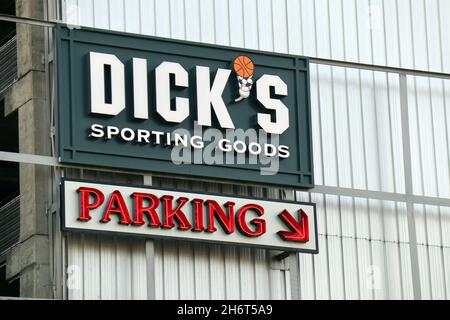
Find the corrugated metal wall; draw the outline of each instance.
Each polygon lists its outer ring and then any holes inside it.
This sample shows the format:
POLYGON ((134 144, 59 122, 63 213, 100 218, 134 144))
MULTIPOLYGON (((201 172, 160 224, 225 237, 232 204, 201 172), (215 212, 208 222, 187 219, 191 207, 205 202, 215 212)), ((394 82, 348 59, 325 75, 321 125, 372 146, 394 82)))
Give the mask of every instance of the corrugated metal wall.
MULTIPOLYGON (((162 1, 124 0, 66 0, 65 20, 71 23, 123 31, 263 50, 415 69, 450 72, 450 25, 450 2, 446 0, 301 0, 236 0, 222 1, 178 0, 162 1)), ((371 299, 413 298, 411 265, 405 203, 299 192, 285 192, 285 197, 316 202, 318 206, 318 221, 320 236, 320 255, 299 255, 300 279, 292 279, 292 291, 289 271, 271 271, 266 251, 256 250, 156 243, 156 298, 244 298, 277 297, 340 299, 358 298, 371 299), (182 279, 191 285, 182 285, 182 279)), ((321 185, 399 193, 405 193, 405 182, 399 83, 399 75, 312 64, 311 69, 314 153, 316 184, 321 185)), ((446 198, 450 198, 449 81, 408 76, 408 94, 413 190, 414 194, 446 198)), ((421 288, 423 298, 447 298, 449 294, 450 208, 415 205, 421 288)), ((79 263, 89 249, 99 262, 104 251, 103 239, 69 240, 69 263, 79 263)), ((105 261, 119 261, 130 275, 134 257, 127 245, 106 240, 111 247, 105 261)), ((263 190, 183 182, 178 182, 173 186, 203 190, 255 194, 263 190)), ((92 290, 91 283, 98 285, 98 277, 93 274, 97 282, 86 281, 86 291, 92 290)), ((135 291, 127 286, 128 298, 135 291)), ((279 192, 271 189, 272 196, 277 197, 279 192)), ((74 294, 72 298, 90 297, 74 294)), ((165 186, 175 182, 159 182, 165 186)), ((115 290, 122 292, 117 282, 115 290)), ((112 270, 117 273, 118 263, 112 270)))
POLYGON ((4 92, 7 88, 13 84, 17 77, 17 39, 14 34, 4 45, 0 47, 0 96, 2 96, 4 92))
MULTIPOLYGON (((67 283, 69 299, 147 299, 147 263, 145 247, 145 241, 141 240, 103 236, 73 234, 66 237, 67 251, 67 268, 68 276, 67 283)), ((80 172, 76 170, 66 170, 66 177, 93 179, 100 181, 114 181, 120 183, 138 184, 143 182, 141 177, 96 172, 80 172)))
POLYGON ((18 243, 19 239, 20 227, 20 198, 21 197, 17 196, 6 204, 1 207, 0 206, 0 262, 4 262, 1 259, 4 258, 3 254, 9 249, 13 246, 18 243))
MULTIPOLYGON (((450 81, 443 81, 418 77, 409 77, 409 94, 411 138, 413 181, 413 188, 414 194, 443 198, 450 198, 450 143, 449 127, 450 121, 450 81)), ((424 298, 443 299, 450 299, 450 207, 442 207, 427 205, 415 204, 414 209, 416 224, 422 294, 424 298)), ((435 58, 429 58, 430 62, 435 58)))

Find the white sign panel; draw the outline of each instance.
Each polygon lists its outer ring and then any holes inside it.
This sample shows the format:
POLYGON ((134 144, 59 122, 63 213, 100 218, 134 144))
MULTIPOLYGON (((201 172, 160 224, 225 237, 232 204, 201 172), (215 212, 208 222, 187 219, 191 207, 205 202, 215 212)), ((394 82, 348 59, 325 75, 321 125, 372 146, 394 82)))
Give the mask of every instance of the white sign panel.
POLYGON ((100 233, 109 233, 149 237, 167 238, 268 248, 279 250, 318 253, 318 246, 315 205, 310 203, 265 200, 247 197, 229 196, 205 193, 194 193, 177 190, 104 184, 75 180, 63 180, 62 185, 63 207, 63 230, 100 233))

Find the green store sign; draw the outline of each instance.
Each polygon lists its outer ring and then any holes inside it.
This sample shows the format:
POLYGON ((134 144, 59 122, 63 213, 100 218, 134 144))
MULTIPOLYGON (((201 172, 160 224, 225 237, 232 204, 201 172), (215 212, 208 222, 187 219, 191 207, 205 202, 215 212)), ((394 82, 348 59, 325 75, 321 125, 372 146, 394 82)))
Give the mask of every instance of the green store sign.
POLYGON ((314 187, 312 153, 309 84, 309 62, 303 57, 196 43, 86 28, 72 29, 59 25, 56 30, 59 121, 59 154, 62 163, 129 169, 141 172, 160 173, 219 181, 233 181, 255 185, 271 185, 310 188, 314 187))

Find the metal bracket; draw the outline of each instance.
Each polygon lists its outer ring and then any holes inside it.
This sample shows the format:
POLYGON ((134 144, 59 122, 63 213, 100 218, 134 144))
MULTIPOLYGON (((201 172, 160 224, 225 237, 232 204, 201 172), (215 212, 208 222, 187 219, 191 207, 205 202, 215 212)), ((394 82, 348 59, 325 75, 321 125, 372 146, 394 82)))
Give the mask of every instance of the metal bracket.
POLYGON ((283 252, 279 254, 274 256, 273 258, 279 261, 281 261, 289 257, 290 256, 290 252, 283 252))
POLYGON ((51 137, 55 137, 56 135, 56 128, 55 126, 51 126, 50 131, 50 133, 51 137))
POLYGON ((289 265, 289 261, 285 258, 289 257, 290 253, 291 252, 274 251, 270 251, 270 259, 271 257, 270 264, 270 269, 275 270, 287 271, 290 270, 289 265))

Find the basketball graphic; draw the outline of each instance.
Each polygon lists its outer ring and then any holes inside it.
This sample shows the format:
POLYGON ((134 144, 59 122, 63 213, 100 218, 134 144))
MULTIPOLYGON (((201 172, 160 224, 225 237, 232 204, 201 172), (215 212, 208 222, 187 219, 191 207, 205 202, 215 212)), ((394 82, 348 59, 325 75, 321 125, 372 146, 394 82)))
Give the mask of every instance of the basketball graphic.
POLYGON ((233 64, 234 70, 238 76, 240 76, 244 78, 246 78, 250 77, 253 73, 254 69, 254 65, 252 60, 248 57, 243 55, 240 55, 235 59, 233 64))
POLYGON ((239 97, 235 99, 235 103, 241 101, 249 97, 253 84, 254 63, 249 57, 244 55, 239 55, 241 56, 236 57, 233 63, 233 68, 237 76, 238 83, 239 87, 239 97))

